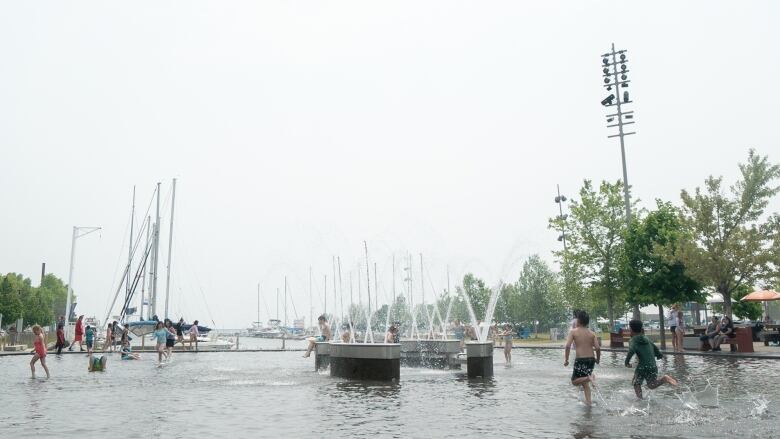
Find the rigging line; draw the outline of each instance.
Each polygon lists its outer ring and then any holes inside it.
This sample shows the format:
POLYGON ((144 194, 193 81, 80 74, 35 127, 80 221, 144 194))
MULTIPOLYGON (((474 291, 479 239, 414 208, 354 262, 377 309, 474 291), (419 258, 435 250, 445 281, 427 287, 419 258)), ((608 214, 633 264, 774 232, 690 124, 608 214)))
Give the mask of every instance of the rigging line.
MULTIPOLYGON (((114 272, 111 278, 110 290, 114 290, 114 285, 116 281, 116 276, 120 262, 123 258, 128 229, 129 230, 130 221, 129 218, 126 224, 125 229, 122 235, 122 241, 120 246, 120 250, 121 249, 117 258, 114 272)), ((104 310, 106 310, 106 314, 108 314, 108 308, 110 300, 107 298, 104 310)))

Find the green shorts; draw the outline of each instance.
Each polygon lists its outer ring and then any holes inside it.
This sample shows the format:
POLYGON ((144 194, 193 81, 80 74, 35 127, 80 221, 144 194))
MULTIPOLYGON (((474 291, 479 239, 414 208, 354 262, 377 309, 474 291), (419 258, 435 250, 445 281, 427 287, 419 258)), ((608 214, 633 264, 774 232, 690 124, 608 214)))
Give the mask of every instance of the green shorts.
POLYGON ((652 367, 646 367, 638 366, 635 370, 634 376, 632 382, 633 386, 642 386, 643 381, 649 384, 657 381, 658 368, 654 366, 652 367))

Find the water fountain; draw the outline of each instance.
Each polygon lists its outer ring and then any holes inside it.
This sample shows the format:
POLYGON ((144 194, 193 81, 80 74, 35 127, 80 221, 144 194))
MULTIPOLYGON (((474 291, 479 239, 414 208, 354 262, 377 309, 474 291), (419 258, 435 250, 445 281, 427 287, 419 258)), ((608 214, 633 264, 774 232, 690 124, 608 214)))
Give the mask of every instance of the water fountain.
POLYGON ((465 291, 463 291, 463 296, 467 306, 472 325, 477 336, 477 341, 471 341, 466 343, 467 368, 467 374, 469 378, 481 377, 484 378, 489 378, 493 376, 493 342, 487 340, 497 301, 501 288, 501 284, 492 289, 485 315, 484 323, 484 327, 479 327, 475 312, 465 291))

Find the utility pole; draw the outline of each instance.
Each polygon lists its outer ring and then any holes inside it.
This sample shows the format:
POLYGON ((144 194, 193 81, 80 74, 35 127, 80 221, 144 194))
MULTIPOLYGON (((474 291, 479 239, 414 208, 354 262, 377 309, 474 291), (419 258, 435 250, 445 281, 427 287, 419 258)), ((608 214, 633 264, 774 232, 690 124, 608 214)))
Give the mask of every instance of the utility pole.
MULTIPOLYGON (((627 65, 626 50, 615 50, 615 45, 612 43, 610 52, 601 55, 602 61, 603 85, 607 91, 612 91, 614 86, 614 92, 601 101, 602 105, 606 107, 616 107, 616 113, 608 114, 606 118, 608 128, 618 127, 618 134, 608 135, 608 138, 618 137, 620 142, 622 165, 624 192, 625 216, 627 226, 630 227, 631 219, 630 196, 626 162, 625 145, 624 140, 625 136, 636 134, 635 132, 624 132, 624 126, 635 124, 633 111, 624 111, 623 106, 634 103, 629 98, 628 86, 630 82, 627 75, 629 71, 627 65)), ((633 319, 641 319, 639 306, 635 305, 633 309, 633 319)))
POLYGON ((74 271, 75 264, 76 244, 77 239, 88 234, 101 230, 101 227, 81 227, 73 226, 69 273, 67 290, 66 305, 64 314, 66 323, 65 327, 66 339, 70 339, 70 326, 69 324, 71 312, 71 304, 73 293, 74 271))

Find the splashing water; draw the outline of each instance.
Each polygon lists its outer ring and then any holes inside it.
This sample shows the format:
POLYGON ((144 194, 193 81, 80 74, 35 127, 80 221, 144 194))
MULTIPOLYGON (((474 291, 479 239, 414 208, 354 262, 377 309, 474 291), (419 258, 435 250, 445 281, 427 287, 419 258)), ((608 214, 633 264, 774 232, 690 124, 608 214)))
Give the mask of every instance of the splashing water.
POLYGON ((768 409, 769 402, 764 396, 760 395, 749 395, 749 401, 753 406, 749 412, 749 416, 753 418, 758 418, 764 416, 768 409))

